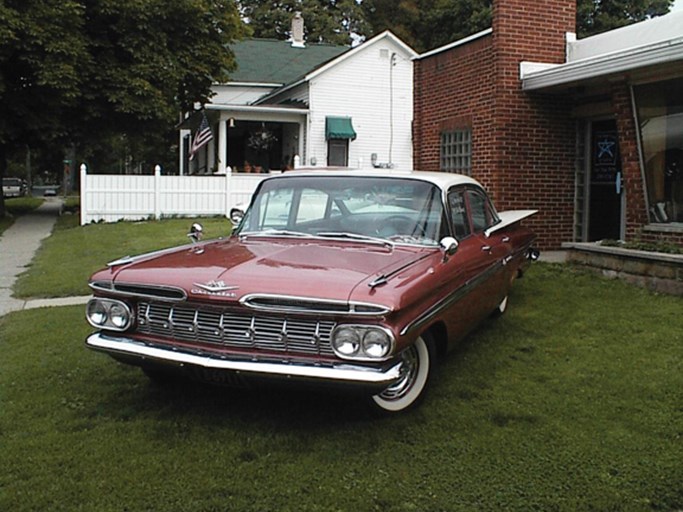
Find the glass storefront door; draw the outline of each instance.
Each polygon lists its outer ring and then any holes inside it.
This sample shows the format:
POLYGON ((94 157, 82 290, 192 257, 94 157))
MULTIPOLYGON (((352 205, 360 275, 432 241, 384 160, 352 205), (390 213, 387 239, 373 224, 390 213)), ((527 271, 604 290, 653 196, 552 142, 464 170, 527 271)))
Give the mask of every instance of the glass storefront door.
POLYGON ((623 238, 623 186, 617 129, 615 120, 592 121, 590 133, 589 172, 590 180, 589 184, 588 241, 594 241, 606 239, 617 240, 623 238))

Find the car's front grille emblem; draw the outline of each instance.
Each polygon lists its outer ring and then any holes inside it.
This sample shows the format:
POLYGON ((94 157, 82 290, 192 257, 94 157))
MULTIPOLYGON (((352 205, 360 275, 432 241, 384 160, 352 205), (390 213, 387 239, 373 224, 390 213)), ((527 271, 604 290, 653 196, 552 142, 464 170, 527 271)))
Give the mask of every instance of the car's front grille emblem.
POLYGON ((234 297, 237 295, 233 292, 239 288, 238 286, 228 285, 223 281, 218 281, 212 280, 207 283, 193 283, 196 288, 191 289, 193 294, 207 294, 234 297))

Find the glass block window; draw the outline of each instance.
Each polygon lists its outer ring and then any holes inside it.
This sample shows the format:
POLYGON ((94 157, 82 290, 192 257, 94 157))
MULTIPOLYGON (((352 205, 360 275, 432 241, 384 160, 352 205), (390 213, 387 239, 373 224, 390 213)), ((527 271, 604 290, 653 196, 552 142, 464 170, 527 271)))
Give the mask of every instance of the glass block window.
POLYGON ((471 129, 464 129, 455 131, 441 132, 440 158, 440 170, 447 172, 471 175, 471 129))

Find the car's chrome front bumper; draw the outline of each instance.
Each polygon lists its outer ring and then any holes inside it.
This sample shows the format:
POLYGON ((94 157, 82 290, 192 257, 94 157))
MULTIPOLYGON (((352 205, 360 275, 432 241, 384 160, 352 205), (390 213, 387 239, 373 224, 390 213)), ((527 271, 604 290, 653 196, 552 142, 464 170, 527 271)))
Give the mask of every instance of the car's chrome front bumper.
POLYGON ((97 332, 90 335, 85 342, 86 346, 92 349, 104 352, 118 359, 134 364, 163 364, 184 367, 194 367, 229 372, 248 377, 279 377, 294 380, 309 380, 330 383, 356 385, 381 390, 397 382, 401 377, 401 361, 384 367, 371 367, 350 363, 319 364, 300 362, 248 360, 177 350, 145 343, 122 336, 112 336, 97 332))

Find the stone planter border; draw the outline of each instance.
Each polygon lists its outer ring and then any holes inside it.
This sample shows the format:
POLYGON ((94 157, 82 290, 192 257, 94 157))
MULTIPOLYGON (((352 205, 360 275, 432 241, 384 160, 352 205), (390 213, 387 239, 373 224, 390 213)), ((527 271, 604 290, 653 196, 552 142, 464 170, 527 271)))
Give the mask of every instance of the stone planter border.
POLYGON ((567 262, 581 265, 594 270, 610 278, 617 278, 636 285, 661 293, 683 296, 683 255, 679 255, 628 249, 616 247, 601 246, 597 243, 563 243, 563 249, 567 250, 567 262))

